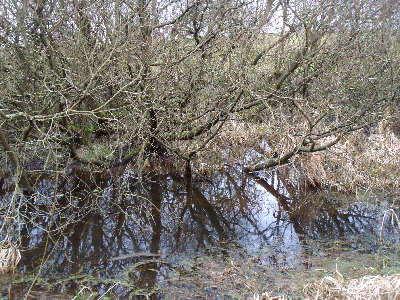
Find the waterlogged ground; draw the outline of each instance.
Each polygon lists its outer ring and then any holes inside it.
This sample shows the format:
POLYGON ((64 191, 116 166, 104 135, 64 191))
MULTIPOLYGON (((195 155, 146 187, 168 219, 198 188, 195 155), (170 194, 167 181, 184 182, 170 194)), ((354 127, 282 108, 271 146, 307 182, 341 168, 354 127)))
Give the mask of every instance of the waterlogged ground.
MULTIPOLYGON (((396 199, 364 193, 347 195, 312 189, 302 190, 288 183, 278 171, 265 174, 247 175, 237 168, 228 168, 211 178, 192 175, 191 179, 184 176, 159 176, 139 181, 129 169, 118 177, 101 174, 76 174, 60 179, 56 194, 53 183, 43 179, 31 204, 27 199, 18 199, 26 208, 24 226, 15 229, 21 233, 22 260, 13 276, 2 275, 0 282, 3 297, 17 299, 29 295, 30 299, 113 299, 143 298, 160 299, 241 299, 266 292, 271 295, 304 296, 306 284, 327 275, 356 277, 368 274, 388 274, 400 272, 398 244, 399 240, 396 199)), ((5 203, 9 203, 11 195, 4 195, 1 204, 2 213, 6 210, 5 203)))

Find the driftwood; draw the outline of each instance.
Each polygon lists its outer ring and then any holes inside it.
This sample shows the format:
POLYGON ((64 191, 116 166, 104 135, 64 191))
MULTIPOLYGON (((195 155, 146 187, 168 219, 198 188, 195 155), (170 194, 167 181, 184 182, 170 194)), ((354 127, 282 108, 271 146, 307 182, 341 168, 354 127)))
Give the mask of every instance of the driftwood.
POLYGON ((160 257, 160 254, 156 254, 144 252, 139 252, 141 253, 134 253, 121 256, 117 257, 110 258, 109 260, 112 261, 122 260, 125 259, 139 257, 160 257))

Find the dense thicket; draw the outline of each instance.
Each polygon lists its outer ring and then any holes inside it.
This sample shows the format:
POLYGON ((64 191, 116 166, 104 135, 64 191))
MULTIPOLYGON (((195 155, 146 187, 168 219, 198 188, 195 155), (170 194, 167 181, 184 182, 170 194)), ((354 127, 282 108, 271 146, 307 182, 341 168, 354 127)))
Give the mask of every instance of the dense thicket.
POLYGON ((139 170, 148 156, 156 155, 162 157, 171 156, 189 162, 213 140, 229 121, 256 123, 265 131, 265 138, 271 148, 271 155, 266 153, 265 161, 248 169, 260 169, 284 163, 298 153, 324 150, 338 141, 346 134, 388 116, 389 111, 394 117, 399 96, 400 36, 399 28, 400 16, 396 1, 385 0, 351 1, 331 0, 315 1, 249 0, 191 0, 187 1, 165 0, 13 0, 2 0, 0 20, 0 136, 2 168, 18 175, 19 188, 32 193, 34 184, 27 167, 53 174, 56 164, 59 170, 73 162, 107 168, 133 161, 139 170))

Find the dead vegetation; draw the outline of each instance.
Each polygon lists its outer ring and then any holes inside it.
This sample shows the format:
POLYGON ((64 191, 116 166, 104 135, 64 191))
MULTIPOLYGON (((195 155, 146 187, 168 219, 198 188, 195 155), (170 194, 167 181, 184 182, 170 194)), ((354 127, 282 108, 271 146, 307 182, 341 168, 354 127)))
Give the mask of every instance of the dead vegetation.
POLYGON ((11 272, 15 270, 21 258, 20 250, 13 246, 10 247, 1 249, 0 250, 0 274, 7 273, 11 272))
MULTIPOLYGON (((400 144, 398 123, 389 123, 386 108, 398 105, 399 78, 399 40, 397 23, 399 12, 393 1, 355 1, 342 10, 341 1, 311 1, 309 6, 300 1, 213 1, 137 0, 121 1, 107 0, 102 2, 79 0, 73 2, 16 0, 1 2, 0 37, 4 45, 0 47, 1 102, 0 107, 0 164, 6 173, 15 176, 14 195, 34 196, 41 181, 35 179, 35 172, 47 175, 57 186, 59 174, 69 174, 70 164, 89 172, 91 177, 110 173, 117 179, 130 167, 141 177, 143 173, 169 174, 186 172, 189 166, 195 172, 208 175, 227 166, 240 166, 243 170, 269 172, 272 167, 286 173, 288 182, 302 190, 310 187, 357 193, 358 189, 377 191, 396 192, 400 186, 400 144), (37 160, 42 168, 33 171, 26 167, 37 160)), ((11 272, 20 260, 19 250, 11 246, 0 251, 0 271, 11 272)), ((14 208, 1 213, 6 227, 22 228, 19 220, 30 219, 15 208, 23 206, 22 201, 14 208)), ((227 279, 238 270, 232 268, 219 274, 227 279)), ((59 207, 47 204, 46 216, 59 207)), ((107 189, 96 182, 96 191, 100 194, 107 189)), ((8 230, 20 239, 20 232, 8 230)), ((241 279, 238 284, 249 285, 241 279)), ((53 199, 59 197, 55 189, 53 199)))
MULTIPOLYGON (((207 256, 182 262, 181 267, 192 269, 187 273, 181 272, 178 276, 169 281, 169 285, 160 291, 165 299, 191 299, 204 298, 213 299, 219 297, 229 296, 235 299, 272 300, 299 299, 317 300, 344 299, 350 300, 361 299, 375 300, 388 299, 400 299, 400 279, 399 266, 395 258, 391 259, 389 254, 364 254, 358 251, 345 251, 345 245, 338 241, 331 243, 326 250, 330 254, 325 257, 308 257, 315 265, 309 268, 303 264, 299 266, 273 265, 263 262, 259 257, 233 251, 231 256, 207 256)), ((305 258, 299 255, 298 259, 305 258)))
MULTIPOLYGON (((359 189, 375 191, 385 191, 389 193, 394 193, 400 188, 400 139, 392 129, 390 121, 383 121, 373 128, 361 129, 347 136, 327 151, 314 153, 306 153, 299 155, 287 164, 279 167, 293 185, 300 187, 304 186, 304 182, 316 186, 338 191, 355 193, 359 189)), ((193 171, 204 174, 209 174, 228 165, 245 165, 248 160, 256 164, 259 160, 267 160, 275 155, 283 155, 292 145, 288 142, 280 141, 277 148, 269 148, 269 141, 273 141, 273 137, 261 124, 230 121, 225 127, 220 134, 199 156, 193 163, 193 171), (257 153, 256 157, 250 153, 257 153)))
POLYGON ((309 181, 319 181, 324 186, 333 188, 337 190, 354 192, 358 189, 368 189, 374 191, 396 192, 400 186, 400 171, 398 167, 400 163, 400 139, 386 126, 385 122, 381 122, 377 127, 376 132, 367 136, 362 130, 354 133, 325 153, 320 153, 308 155, 300 159, 302 170, 309 181))
POLYGON ((388 276, 383 276, 379 275, 375 276, 366 276, 356 279, 344 280, 339 273, 337 277, 327 276, 316 282, 309 284, 304 287, 304 293, 311 299, 324 299, 328 300, 333 299, 357 299, 370 300, 391 299, 395 300, 400 299, 400 274, 388 276))

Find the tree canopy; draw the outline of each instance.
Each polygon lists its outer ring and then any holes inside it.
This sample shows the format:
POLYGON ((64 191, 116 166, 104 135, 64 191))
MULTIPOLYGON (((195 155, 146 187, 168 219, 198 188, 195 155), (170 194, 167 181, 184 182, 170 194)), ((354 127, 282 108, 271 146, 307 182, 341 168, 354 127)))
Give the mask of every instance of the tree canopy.
POLYGON ((399 8, 392 0, 347 1, 335 0, 312 1, 252 0, 64 0, 2 0, 0 20, 0 136, 2 167, 18 173, 19 185, 25 191, 32 192, 34 183, 28 176, 27 165, 37 164, 40 170, 51 173, 56 164, 65 168, 73 162, 104 169, 131 162, 140 170, 150 156, 174 157, 190 164, 224 129, 227 123, 233 121, 259 125, 271 150, 260 163, 248 166, 248 170, 259 170, 285 163, 297 154, 326 150, 352 131, 373 125, 390 111, 395 116, 399 98, 400 53, 399 8))

